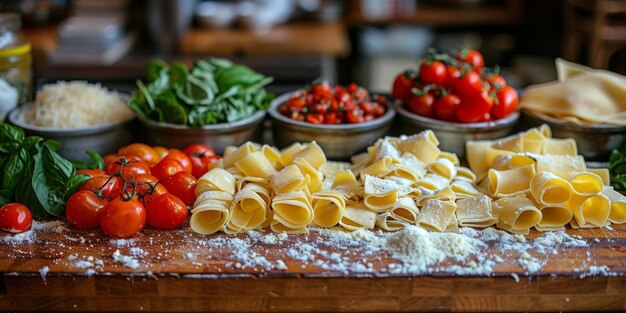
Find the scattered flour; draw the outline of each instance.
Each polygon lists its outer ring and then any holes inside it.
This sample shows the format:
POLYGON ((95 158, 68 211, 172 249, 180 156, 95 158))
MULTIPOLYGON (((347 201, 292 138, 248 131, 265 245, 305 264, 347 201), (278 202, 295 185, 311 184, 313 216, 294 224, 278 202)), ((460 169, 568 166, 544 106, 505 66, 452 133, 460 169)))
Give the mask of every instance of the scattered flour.
POLYGON ((114 252, 112 256, 114 261, 118 263, 120 263, 125 267, 133 269, 136 269, 140 267, 140 264, 138 260, 130 256, 122 255, 118 249, 114 252))

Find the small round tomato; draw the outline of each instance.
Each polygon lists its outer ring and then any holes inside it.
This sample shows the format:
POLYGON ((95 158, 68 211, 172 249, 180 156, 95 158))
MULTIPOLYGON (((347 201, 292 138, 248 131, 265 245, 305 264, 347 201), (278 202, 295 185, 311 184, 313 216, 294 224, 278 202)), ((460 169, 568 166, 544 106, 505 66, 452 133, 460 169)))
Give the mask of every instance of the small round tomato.
POLYGON ((173 159, 177 161, 183 166, 183 170, 189 173, 192 173, 192 166, 191 161, 188 156, 184 154, 181 150, 175 149, 170 149, 167 156, 166 155, 165 159, 173 159))
POLYGON ((438 119, 446 121, 450 121, 452 122, 456 121, 456 112, 458 109, 461 99, 457 96, 453 94, 447 94, 435 100, 434 107, 434 116, 438 119))
POLYGON ((468 71, 464 73, 458 78, 454 82, 452 88, 455 92, 455 93, 464 97, 473 96, 483 90, 483 83, 478 73, 474 71, 468 71))
POLYGON ((496 94, 498 101, 498 103, 494 105, 491 111, 492 118, 498 119, 503 118, 509 115, 517 109, 518 104, 519 100, 517 91, 513 87, 505 86, 499 90, 496 94))
POLYGON ((25 206, 21 204, 17 203, 8 203, 0 207, 0 230, 13 233, 20 233, 29 230, 32 224, 32 215, 29 209, 25 206))
POLYGON ((99 197, 91 191, 85 190, 81 190, 73 194, 68 200, 66 206, 66 216, 69 222, 75 227, 81 229, 94 229, 100 227, 100 214, 103 208, 108 202, 107 200, 99 197))
POLYGON ((172 176, 162 180, 161 184, 165 186, 170 193, 176 196, 182 200, 185 204, 190 205, 195 201, 196 197, 195 192, 196 182, 197 182, 194 176, 188 173, 184 172, 178 172, 172 176))
POLYGON ((159 179, 163 179, 173 175, 184 170, 183 166, 180 162, 175 159, 166 157, 150 169, 152 174, 152 175, 159 179))
POLYGON ((118 177, 112 177, 105 175, 91 178, 78 187, 76 191, 89 191, 101 196, 107 199, 112 199, 117 197, 121 195, 122 190, 123 180, 118 177))
POLYGON ((136 157, 143 161, 144 161, 150 164, 155 164, 159 162, 160 158, 156 151, 151 147, 145 144, 139 143, 134 143, 124 147, 120 148, 117 155, 131 157, 136 157))
POLYGON ((393 83, 392 90, 392 97, 401 101, 408 102, 412 95, 411 91, 413 87, 414 83, 412 77, 412 73, 406 70, 405 72, 398 74, 395 79, 393 83))
POLYGON ((186 155, 190 157, 194 156, 202 158, 203 157, 211 157, 216 156, 216 155, 213 149, 205 144, 198 143, 196 144, 192 144, 187 146, 183 151, 186 155))
POLYGON ((322 114, 315 114, 309 113, 311 114, 307 114, 305 119, 308 123, 315 124, 320 124, 324 123, 324 115, 322 114))
POLYGON ((112 237, 117 238, 127 238, 135 235, 144 228, 146 220, 146 212, 144 206, 135 197, 128 200, 124 200, 120 198, 116 198, 108 203, 102 210, 100 217, 100 226, 103 232, 112 237))
POLYGON ((473 123, 480 122, 484 121, 485 113, 489 113, 494 103, 494 101, 485 90, 476 95, 464 98, 462 100, 457 111, 457 121, 464 123, 473 123))
POLYGON ((161 146, 155 146, 153 147, 152 147, 159 157, 159 159, 163 159, 168 153, 170 151, 166 148, 161 146))
POLYGON ((109 175, 119 174, 121 168, 121 174, 124 178, 129 179, 135 175, 144 174, 150 174, 150 167, 149 163, 142 161, 135 157, 120 156, 107 167, 106 170, 109 175))
POLYGON ((494 89, 499 90, 499 89, 507 86, 507 82, 506 81, 501 75, 495 74, 487 77, 486 80, 494 89))
POLYGON ((457 60, 467 63, 471 65, 476 69, 479 69, 484 66, 484 59, 482 55, 482 54, 475 50, 469 49, 463 49, 455 56, 457 60))
POLYGON ((150 190, 154 189, 154 186, 160 181, 155 176, 148 174, 139 174, 132 178, 129 182, 125 187, 129 194, 133 194, 133 190, 135 196, 139 198, 146 194, 150 190))
POLYGON ((147 217, 146 222, 150 226, 162 229, 172 229, 177 227, 185 221, 188 215, 188 210, 185 204, 177 197, 169 193, 166 193, 155 198, 150 204, 146 205, 146 213, 147 217))
POLYGON ((428 93, 424 93, 423 95, 414 95, 411 99, 409 103, 409 110, 414 113, 422 116, 429 117, 434 117, 434 110, 433 106, 434 102, 434 98, 432 94, 428 93))
POLYGON ((167 188, 160 183, 159 184, 151 185, 154 187, 150 189, 146 189, 139 197, 141 203, 145 206, 152 202, 155 198, 163 194, 168 193, 168 192, 167 188))
POLYGON ((95 177, 108 175, 107 174, 107 172, 103 170, 99 169, 78 169, 76 172, 76 174, 80 174, 87 175, 91 177, 95 177))
POLYGON ((114 162, 118 157, 117 155, 113 154, 108 154, 103 156, 104 165, 104 169, 106 170, 110 164, 114 162))
POLYGON ((439 61, 431 61, 425 60, 422 64, 419 71, 419 77, 422 82, 426 84, 443 84, 446 79, 446 68, 445 64, 439 61))
POLYGON ((356 108, 354 109, 346 112, 346 121, 349 123, 360 123, 364 122, 364 118, 362 110, 360 108, 356 108))

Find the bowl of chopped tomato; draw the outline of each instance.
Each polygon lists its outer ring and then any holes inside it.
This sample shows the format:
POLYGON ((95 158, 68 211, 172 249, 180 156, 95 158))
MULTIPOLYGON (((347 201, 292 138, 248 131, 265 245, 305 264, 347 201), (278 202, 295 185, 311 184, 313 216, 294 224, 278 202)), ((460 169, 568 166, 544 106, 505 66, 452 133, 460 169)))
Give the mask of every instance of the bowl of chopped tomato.
POLYGON ((272 119, 274 142, 280 147, 285 147, 295 142, 316 141, 324 150, 329 158, 338 160, 346 159, 370 145, 377 139, 386 135, 391 127, 391 123, 395 115, 395 111, 385 96, 372 94, 366 89, 354 83, 344 87, 339 85, 331 86, 327 82, 310 84, 307 88, 284 94, 275 99, 270 106, 268 112, 272 119))
POLYGON ((392 85, 392 95, 400 119, 396 126, 398 132, 408 134, 415 133, 425 129, 433 130, 441 142, 441 149, 454 152, 461 157, 464 157, 465 143, 468 140, 494 139, 510 134, 520 115, 518 111, 519 96, 515 88, 508 86, 506 79, 499 75, 498 68, 489 68, 484 65, 483 57, 478 51, 467 49, 449 53, 439 53, 432 48, 421 61, 417 70, 408 70, 398 74, 392 85))

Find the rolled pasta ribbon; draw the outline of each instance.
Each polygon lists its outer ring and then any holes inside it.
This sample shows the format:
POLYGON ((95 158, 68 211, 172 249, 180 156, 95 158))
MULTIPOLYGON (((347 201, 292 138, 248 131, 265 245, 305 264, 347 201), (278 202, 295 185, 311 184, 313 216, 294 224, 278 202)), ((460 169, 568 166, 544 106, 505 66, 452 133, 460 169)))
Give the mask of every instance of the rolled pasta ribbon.
POLYGON ((386 156, 368 166, 361 170, 360 175, 363 182, 366 176, 383 177, 390 173, 392 170, 391 166, 394 164, 394 158, 386 156))
POLYGON ((477 196, 482 194, 471 182, 464 180, 454 180, 450 186, 451 190, 455 193, 457 199, 472 197, 477 196))
POLYGON ((437 158, 441 159, 441 158, 449 160, 453 164, 457 167, 460 166, 460 161, 456 153, 441 151, 439 157, 437 158))
POLYGON ((395 219, 399 221, 403 221, 407 223, 413 224, 416 222, 419 211, 414 199, 409 197, 402 197, 398 199, 398 200, 394 208, 390 211, 390 215, 395 219))
POLYGON ((263 178, 268 178, 272 175, 276 173, 274 166, 266 157, 263 151, 258 151, 249 154, 239 160, 235 162, 235 166, 246 176, 258 177, 263 178))
POLYGON ((194 203, 194 208, 198 206, 207 201, 219 201, 224 203, 228 207, 233 199, 233 195, 226 192, 215 190, 210 190, 202 193, 197 197, 194 203))
POLYGON ((416 222, 417 225, 428 230, 442 232, 446 230, 455 216, 455 212, 457 207, 455 203, 450 201, 443 201, 431 199, 425 202, 421 209, 416 222))
POLYGON ((559 206, 564 204, 570 200, 572 193, 572 185, 567 181, 551 173, 542 171, 537 173, 530 181, 530 191, 535 201, 544 206, 559 206))
POLYGON ((416 200, 417 205, 420 206, 425 205, 425 201, 432 200, 446 201, 455 202, 456 200, 456 194, 452 190, 451 185, 445 188, 435 192, 429 191, 431 192, 425 192, 418 198, 416 200))
POLYGON ((337 225, 341 219, 346 206, 346 202, 343 195, 337 191, 328 191, 324 192, 318 192, 311 195, 314 215, 313 222, 317 225, 323 227, 331 227, 337 225))
POLYGON ((235 149, 228 153, 225 153, 223 159, 223 164, 224 168, 229 168, 234 166, 236 162, 248 155, 261 149, 255 144, 251 142, 246 142, 239 147, 235 149))
POLYGON ((365 207, 364 203, 358 202, 360 203, 346 203, 346 206, 339 224, 343 227, 349 230, 368 229, 374 228, 376 221, 377 213, 370 210, 365 207))
POLYGON ((308 183, 308 179, 306 179, 302 173, 296 165, 289 165, 284 168, 270 177, 270 184, 273 190, 277 194, 286 193, 294 191, 302 190, 308 183))
POLYGON ((289 165, 293 162, 294 158, 294 155, 304 149, 304 146, 300 143, 295 143, 280 151, 280 160, 281 164, 285 167, 289 165))
POLYGON ((607 168, 588 168, 587 171, 597 175, 601 178, 603 185, 608 186, 610 185, 610 178, 609 169, 607 168))
POLYGON ((550 172, 562 178, 566 179, 574 172, 582 172, 586 171, 585 159, 581 156, 559 155, 531 155, 536 161, 536 171, 545 171, 550 172))
POLYGON ((345 170, 337 173, 334 178, 333 182, 330 189, 336 190, 340 192, 348 199, 352 199, 356 194, 357 190, 359 186, 355 177, 351 170, 345 170))
POLYGON ((535 168, 531 165, 527 165, 522 167, 501 171, 494 170, 492 169, 488 171, 487 181, 487 191, 490 196, 498 198, 516 195, 528 192, 530 188, 530 182, 535 173, 535 168))
POLYGON ((271 207, 272 207, 274 214, 273 219, 277 221, 281 224, 292 229, 300 229, 310 224, 313 220, 314 215, 309 198, 305 192, 301 191, 293 191, 287 193, 277 194, 272 201, 271 207))
POLYGON ((238 191, 244 189, 248 184, 252 184, 259 185, 268 190, 268 192, 271 187, 270 182, 270 180, 266 178, 254 177, 250 176, 246 176, 242 178, 237 180, 236 185, 236 190, 238 191))
POLYGON ((269 205, 264 197, 253 191, 253 187, 240 190, 235 196, 230 209, 231 215, 227 225, 227 228, 235 232, 254 229, 265 223, 266 211, 269 205))
POLYGON ((608 198, 610 202, 611 207, 609 215, 608 220, 613 223, 618 224, 626 223, 626 197, 613 189, 613 187, 609 186, 605 186, 602 192, 602 194, 608 198))
POLYGON ((449 185, 449 180, 442 176, 432 173, 427 173, 423 178, 416 182, 416 187, 422 187, 426 189, 435 191, 436 190, 441 190, 449 185))
POLYGON ((296 158, 294 163, 305 177, 310 177, 306 186, 312 193, 316 192, 320 190, 323 184, 323 178, 322 174, 305 159, 301 158, 296 158))
POLYGON ((486 155, 486 150, 492 145, 492 141, 488 140, 481 140, 477 141, 467 141, 465 146, 466 150, 466 156, 469 167, 477 176, 481 176, 488 171, 491 165, 487 162, 486 155))
POLYGON ((330 178, 328 177, 334 178, 338 173, 343 172, 347 170, 350 170, 352 164, 345 162, 328 161, 319 168, 319 172, 326 178, 330 178))
POLYGON ((523 234, 528 234, 529 229, 537 225, 542 217, 541 211, 533 204, 529 198, 524 195, 519 196, 503 198, 493 202, 492 207, 494 212, 498 218, 497 227, 514 233, 523 234))
POLYGON ((220 168, 214 168, 206 173, 198 179, 197 184, 195 190, 196 196, 205 191, 214 190, 223 191, 228 193, 234 196, 236 184, 235 178, 232 174, 225 170, 220 168))
POLYGON ((609 199, 605 195, 601 194, 590 196, 588 196, 573 194, 567 205, 572 211, 575 218, 579 226, 583 226, 590 224, 597 227, 601 227, 606 224, 611 210, 609 199))
POLYGON ((365 206, 371 210, 377 212, 381 212, 390 211, 396 204, 399 194, 399 187, 397 183, 391 180, 382 179, 367 175, 365 177, 364 191, 365 193, 364 200, 365 206))
POLYGON ((281 162, 281 154, 279 150, 274 147, 267 145, 263 145, 261 149, 265 157, 272 165, 276 171, 280 170, 284 167, 281 162))
POLYGON ((379 139, 373 147, 371 151, 368 149, 368 154, 370 154, 372 160, 375 162, 386 157, 393 158, 394 162, 400 160, 400 153, 398 149, 394 145, 388 137, 383 139, 379 139))
POLYGON ((194 232, 205 235, 212 234, 224 228, 230 217, 230 211, 228 206, 229 205, 221 201, 206 201, 192 209, 192 214, 190 220, 190 227, 194 232))
POLYGON ((382 229, 389 231, 396 231, 404 228, 408 224, 404 221, 396 219, 390 212, 384 212, 377 215, 376 220, 376 226, 382 229))
POLYGON ((448 159, 443 158, 439 158, 434 162, 430 163, 427 167, 427 170, 435 174, 442 176, 448 180, 452 180, 457 174, 457 170, 455 164, 448 159))
POLYGON ((434 162, 440 154, 441 151, 438 149, 439 142, 434 133, 430 130, 425 130, 420 133, 399 141, 398 148, 402 153, 407 152, 412 154, 423 162, 428 163, 434 162))
POLYGON ((279 220, 273 219, 270 224, 270 229, 274 232, 278 233, 297 234, 304 234, 308 232, 308 230, 306 226, 299 227, 295 228, 290 227, 281 223, 279 220))
POLYGON ((601 192, 605 188, 601 177, 593 173, 589 172, 574 172, 569 175, 568 181, 572 184, 571 185, 574 191, 580 195, 591 196, 601 192))
POLYGON ((475 173, 472 172, 469 168, 465 167, 457 166, 456 169, 457 170, 457 174, 453 179, 454 181, 461 180, 467 181, 472 183, 476 182, 477 178, 475 173))
POLYGON ((577 146, 576 142, 573 138, 562 139, 548 138, 544 138, 543 154, 566 155, 574 156, 578 155, 577 146))
POLYGON ((569 223, 573 217, 573 214, 571 210, 565 203, 545 205, 536 201, 532 195, 528 195, 528 197, 531 201, 542 213, 542 217, 538 224, 534 227, 539 231, 550 231, 559 230, 563 229, 565 225, 569 223))
POLYGON ((479 195, 477 196, 460 199, 456 201, 457 206, 456 215, 459 225, 469 227, 488 227, 496 224, 498 218, 493 214, 491 206, 491 199, 485 195, 479 195))
POLYGON ((314 141, 305 146, 305 148, 301 150, 294 154, 293 159, 296 160, 299 158, 305 159, 313 168, 318 169, 327 161, 326 157, 323 151, 319 145, 314 141))

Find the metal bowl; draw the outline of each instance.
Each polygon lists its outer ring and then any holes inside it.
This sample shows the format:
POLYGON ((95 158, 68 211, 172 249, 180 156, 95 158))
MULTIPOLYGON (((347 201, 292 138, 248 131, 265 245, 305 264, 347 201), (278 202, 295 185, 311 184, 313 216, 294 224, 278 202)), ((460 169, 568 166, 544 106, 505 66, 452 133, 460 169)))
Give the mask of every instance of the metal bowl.
POLYGON ((228 146, 233 145, 237 146, 249 141, 260 141, 262 138, 262 125, 266 112, 264 111, 258 111, 251 116, 242 120, 230 123, 223 123, 198 127, 166 123, 160 123, 138 115, 138 117, 142 125, 142 136, 145 142, 151 145, 158 145, 170 148, 183 148, 192 143, 203 143, 213 148, 217 153, 222 154, 224 149, 228 146))
POLYGON ((134 135, 136 132, 132 131, 133 126, 134 116, 125 121, 80 128, 63 129, 50 127, 43 127, 31 125, 24 122, 22 117, 32 104, 28 103, 14 109, 9 113, 8 118, 9 122, 19 127, 23 128, 27 135, 34 135, 58 141, 62 144, 58 154, 68 159, 75 160, 91 160, 86 153, 87 150, 92 150, 102 155, 115 152, 119 147, 129 144, 135 140, 134 135))
POLYGON ((281 148, 289 145, 295 142, 303 142, 316 141, 324 151, 327 157, 334 160, 346 160, 351 156, 363 150, 380 138, 388 134, 395 112, 392 107, 388 107, 387 112, 382 116, 372 121, 358 124, 322 125, 318 125, 294 120, 278 112, 278 107, 289 99, 295 92, 280 95, 272 102, 268 111, 272 119, 273 136, 275 144, 281 148))
POLYGON ((576 141, 578 148, 578 153, 584 156, 586 160, 601 161, 607 161, 612 150, 621 148, 626 142, 626 126, 615 126, 603 124, 601 125, 578 125, 566 123, 554 118, 538 116, 526 110, 522 110, 522 124, 526 127, 534 127, 543 124, 549 125, 555 138, 572 138, 576 141))
POLYGON ((441 150, 456 153, 461 158, 465 158, 465 145, 468 140, 490 140, 503 137, 512 133, 515 125, 520 116, 519 112, 515 112, 505 118, 489 122, 473 123, 458 123, 442 121, 421 116, 413 113, 404 108, 401 102, 397 101, 394 104, 400 118, 395 131, 399 134, 404 134, 408 135, 420 132, 427 129, 431 129, 436 135, 440 143, 439 147, 441 150))

